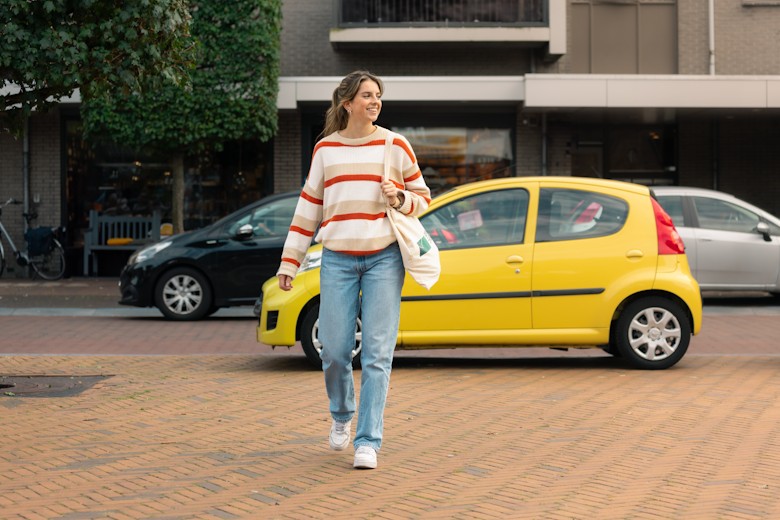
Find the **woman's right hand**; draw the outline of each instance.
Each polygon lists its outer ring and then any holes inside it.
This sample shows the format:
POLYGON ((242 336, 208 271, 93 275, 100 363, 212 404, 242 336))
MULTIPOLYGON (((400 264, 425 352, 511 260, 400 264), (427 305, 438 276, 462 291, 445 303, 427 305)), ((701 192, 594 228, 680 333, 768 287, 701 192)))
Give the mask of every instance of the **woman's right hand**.
POLYGON ((285 291, 288 291, 292 289, 292 282, 293 278, 288 275, 282 274, 278 276, 279 280, 279 288, 285 291))

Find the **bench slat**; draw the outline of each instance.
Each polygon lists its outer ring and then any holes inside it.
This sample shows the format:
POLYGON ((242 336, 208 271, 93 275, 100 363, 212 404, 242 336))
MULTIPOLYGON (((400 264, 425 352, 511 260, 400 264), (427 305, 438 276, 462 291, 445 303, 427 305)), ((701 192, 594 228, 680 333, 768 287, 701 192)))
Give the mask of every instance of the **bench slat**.
POLYGON ((96 252, 103 250, 121 250, 125 251, 138 249, 148 243, 153 243, 160 240, 161 215, 157 210, 150 217, 100 215, 97 211, 91 210, 89 214, 90 227, 84 233, 84 258, 83 272, 84 276, 89 276, 91 260, 96 276, 98 272, 98 260, 96 252), (108 245, 107 241, 112 238, 126 238, 144 242, 139 244, 119 245, 108 245))

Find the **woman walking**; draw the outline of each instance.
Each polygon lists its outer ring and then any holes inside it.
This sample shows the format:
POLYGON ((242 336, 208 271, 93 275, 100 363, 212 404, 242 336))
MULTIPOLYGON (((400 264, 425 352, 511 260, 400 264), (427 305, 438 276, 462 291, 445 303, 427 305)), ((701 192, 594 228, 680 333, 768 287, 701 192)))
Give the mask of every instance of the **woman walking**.
POLYGON ((405 272, 395 236, 386 216, 386 210, 418 215, 426 210, 430 201, 430 191, 424 181, 411 146, 405 138, 396 134, 388 159, 391 166, 389 179, 383 182, 386 129, 375 124, 382 108, 383 82, 368 71, 355 71, 345 77, 334 91, 331 106, 327 112, 323 137, 315 146, 310 170, 302 191, 284 248, 278 275, 280 289, 290 290, 294 277, 318 226, 316 241, 323 244, 320 287, 319 339, 323 346, 321 357, 332 422, 329 438, 330 449, 344 450, 350 443, 352 420, 356 410, 351 353, 354 347, 357 317, 362 319, 361 382, 357 426, 354 441, 354 468, 375 469, 383 435, 383 418, 399 322, 400 298, 405 272))

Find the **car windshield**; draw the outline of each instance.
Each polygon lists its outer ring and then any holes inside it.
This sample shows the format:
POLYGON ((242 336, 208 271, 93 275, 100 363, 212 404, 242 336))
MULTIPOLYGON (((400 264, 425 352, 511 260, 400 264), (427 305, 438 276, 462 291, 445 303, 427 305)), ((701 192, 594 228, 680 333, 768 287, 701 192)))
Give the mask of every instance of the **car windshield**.
POLYGON ((280 236, 286 235, 289 229, 295 210, 298 201, 297 197, 286 197, 255 208, 252 212, 242 215, 234 221, 228 224, 228 234, 232 236, 236 234, 241 227, 248 224, 252 226, 253 230, 253 236, 258 237, 280 236))

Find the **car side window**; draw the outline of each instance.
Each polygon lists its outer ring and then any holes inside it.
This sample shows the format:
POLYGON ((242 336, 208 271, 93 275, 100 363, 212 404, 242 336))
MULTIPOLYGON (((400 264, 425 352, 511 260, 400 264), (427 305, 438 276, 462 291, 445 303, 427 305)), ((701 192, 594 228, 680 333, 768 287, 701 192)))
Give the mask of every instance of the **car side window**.
POLYGON ((760 219, 758 215, 746 209, 726 201, 702 197, 694 197, 692 198, 697 214, 700 228, 708 229, 749 233, 754 232, 760 219))
POLYGON ((657 197, 657 200, 662 207, 672 219, 675 226, 686 227, 683 210, 683 197, 676 195, 662 196, 657 197))
POLYGON ((242 216, 228 226, 228 233, 232 236, 236 235, 240 227, 246 224, 252 225, 254 237, 286 236, 295 211, 298 199, 292 196, 260 206, 250 213, 242 216))
POLYGON ((536 242, 558 241, 606 236, 617 232, 624 226, 628 212, 628 204, 620 198, 583 190, 544 188, 540 190, 539 211, 536 238, 536 242))
POLYGON ((508 189, 481 193, 444 206, 423 216, 421 222, 440 250, 523 243, 529 196, 525 189, 508 189))

